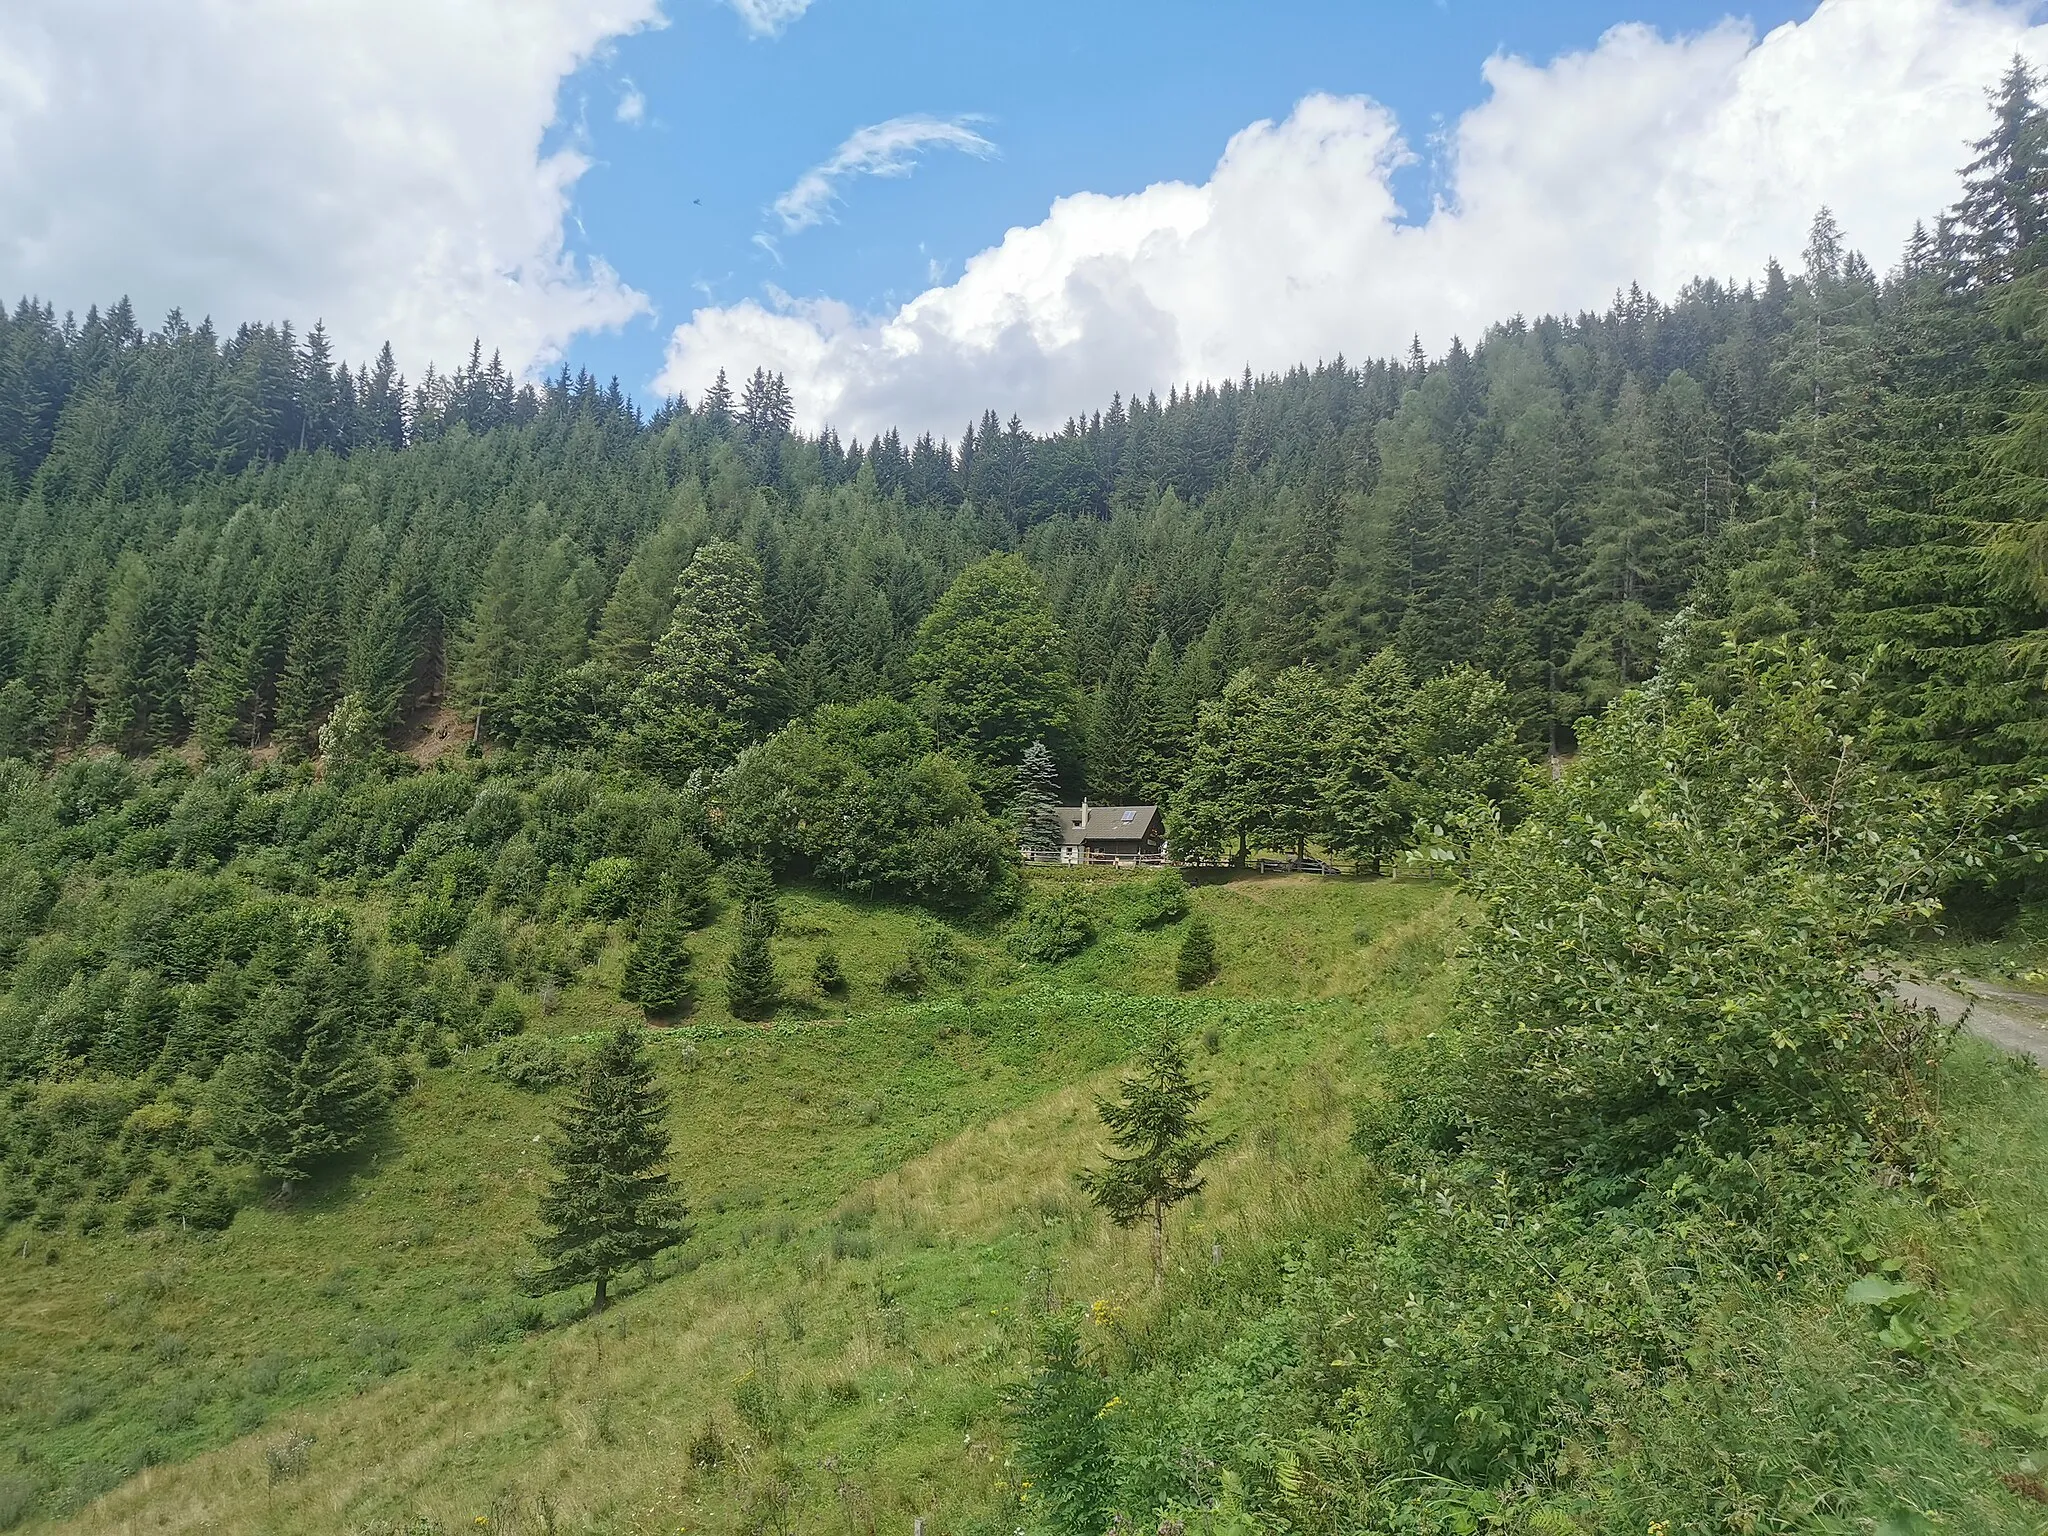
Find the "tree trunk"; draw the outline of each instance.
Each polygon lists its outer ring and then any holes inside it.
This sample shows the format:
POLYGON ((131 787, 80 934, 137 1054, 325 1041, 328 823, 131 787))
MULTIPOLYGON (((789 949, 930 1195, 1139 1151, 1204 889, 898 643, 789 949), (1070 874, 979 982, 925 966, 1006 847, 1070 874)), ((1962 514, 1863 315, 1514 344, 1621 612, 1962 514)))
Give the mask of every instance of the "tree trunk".
POLYGON ((596 1276, 595 1291, 592 1307, 592 1315, 600 1314, 605 1308, 607 1300, 608 1273, 601 1273, 596 1276))
POLYGON ((1164 1263, 1164 1203, 1154 1202, 1152 1256, 1155 1290, 1163 1287, 1164 1263))

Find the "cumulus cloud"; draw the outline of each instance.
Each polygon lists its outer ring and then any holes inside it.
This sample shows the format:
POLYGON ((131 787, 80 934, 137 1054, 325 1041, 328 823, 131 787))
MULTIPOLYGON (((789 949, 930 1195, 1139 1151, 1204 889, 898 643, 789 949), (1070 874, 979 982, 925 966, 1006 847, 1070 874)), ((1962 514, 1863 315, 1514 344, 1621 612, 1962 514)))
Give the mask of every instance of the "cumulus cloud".
POLYGON ((813 0, 727 0, 750 33, 757 37, 777 37, 808 10, 813 0))
POLYGON ((646 100, 644 94, 628 80, 614 112, 615 121, 635 127, 644 121, 646 112, 646 100))
POLYGON ((1391 178, 1413 156, 1390 112, 1366 97, 1309 96, 1283 121, 1254 123, 1232 138, 1206 183, 1163 182, 1126 196, 1076 194, 967 261, 961 275, 882 316, 827 299, 770 298, 701 309, 672 333, 657 388, 697 394, 720 368, 767 366, 787 373, 802 420, 864 434, 892 425, 949 431, 984 401, 1045 427, 1110 395, 1342 354, 1357 357, 1403 350, 1414 333, 1433 351, 1511 315, 1596 308, 1634 280, 1667 297, 1695 275, 1748 279, 1773 255, 1794 260, 1817 207, 1831 204, 1850 239, 1886 265, 1919 219, 1952 201, 1965 144, 1988 124, 1983 94, 2013 53, 2048 56, 2048 28, 2030 26, 2031 6, 1987 0, 1825 0, 1810 18, 1759 38, 1737 21, 1679 38, 1637 24, 1614 28, 1592 49, 1541 63, 1496 56, 1483 67, 1489 95, 1444 135, 1444 199, 1420 222, 1404 219, 1391 178))
POLYGON ((563 80, 613 40, 661 20, 650 0, 165 0, 15 0, 0 33, 0 294, 34 293, 68 308, 129 293, 147 322, 180 305, 189 318, 324 320, 346 356, 362 357, 388 338, 409 370, 462 359, 478 334, 521 369, 551 361, 575 335, 645 313, 648 302, 600 261, 578 262, 564 245, 571 191, 589 162, 575 147, 544 149, 563 80))
POLYGON ((932 149, 947 149, 985 158, 997 152, 993 144, 970 126, 971 118, 944 119, 910 114, 860 128, 850 135, 826 160, 806 171, 772 206, 784 233, 795 233, 825 221, 839 198, 839 183, 852 176, 908 177, 922 153, 932 149))

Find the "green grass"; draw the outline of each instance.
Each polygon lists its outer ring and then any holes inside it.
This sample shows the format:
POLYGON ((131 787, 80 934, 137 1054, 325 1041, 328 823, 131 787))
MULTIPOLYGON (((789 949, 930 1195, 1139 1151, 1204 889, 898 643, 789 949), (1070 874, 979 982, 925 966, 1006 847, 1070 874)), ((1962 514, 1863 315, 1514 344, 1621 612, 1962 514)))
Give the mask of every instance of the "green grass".
MULTIPOLYGON (((1437 886, 1291 879, 1222 884, 1197 894, 1220 928, 1223 975, 1196 998, 1171 996, 1177 929, 1134 933, 1115 924, 1120 882, 1100 882, 1107 932, 1097 947, 1056 968, 1020 965, 991 933, 956 933, 960 975, 919 1002, 888 998, 880 981, 921 930, 911 913, 805 891, 788 895, 776 954, 794 998, 770 1025, 733 1022, 718 996, 731 915, 697 938, 701 1006, 654 1041, 674 1097, 675 1169, 695 1208, 696 1236, 601 1321, 583 1320, 581 1294, 525 1305, 515 1287, 538 1187, 547 1102, 483 1077, 472 1059, 426 1074, 374 1148, 343 1175, 284 1209, 246 1209, 226 1233, 57 1236, 10 1228, 0 1268, 0 1508, 33 1492, 30 1524, 74 1510, 80 1529, 406 1529, 415 1518, 470 1527, 650 1530, 769 1519, 783 1483, 800 1500, 982 1510, 996 1497, 987 1467, 961 1467, 960 1448, 995 1444, 998 1386, 1014 1374, 1028 1310, 1081 1284, 1128 1285, 1143 1262, 1075 1200, 1068 1177, 1094 1147, 1089 1089, 1164 1019, 1213 1044, 1220 1118, 1248 1132, 1184 1240, 1202 1253, 1240 1209, 1271 1220, 1274 1169, 1305 1190, 1349 1125, 1342 1095, 1368 1073, 1373 1039, 1432 989, 1450 912, 1437 886), (814 952, 837 947, 852 985, 844 1001, 803 996, 814 952), (694 1468, 683 1443, 710 1422, 733 1453, 718 1469, 694 1468)), ((535 1031, 573 1040, 609 1026, 624 1008, 610 988, 624 951, 616 934, 594 972, 535 1031)))

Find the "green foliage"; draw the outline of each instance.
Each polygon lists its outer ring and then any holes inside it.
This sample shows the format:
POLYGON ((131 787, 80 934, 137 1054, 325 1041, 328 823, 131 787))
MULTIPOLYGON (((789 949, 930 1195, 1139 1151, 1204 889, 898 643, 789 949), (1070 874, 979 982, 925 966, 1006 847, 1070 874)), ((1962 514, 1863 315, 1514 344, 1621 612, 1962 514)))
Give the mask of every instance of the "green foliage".
POLYGON ((1138 888, 1133 906, 1133 919, 1140 928, 1159 928, 1179 922, 1188 916, 1192 909, 1186 880, 1178 870, 1166 869, 1146 879, 1138 888))
POLYGON ((931 733, 904 705, 878 698, 853 706, 827 706, 806 722, 790 725, 748 755, 720 782, 713 799, 724 815, 720 834, 731 844, 789 874, 809 876, 857 894, 902 894, 947 910, 1001 909, 1015 899, 1016 846, 1009 832, 988 815, 960 765, 932 749, 931 733))
POLYGON ((632 858, 614 856, 596 859, 586 866, 582 876, 584 906, 594 916, 608 920, 627 916, 633 908, 639 888, 638 872, 632 858))
POLYGON ((552 1173, 538 1210, 544 1229, 535 1243, 547 1265, 540 1282, 553 1289, 594 1282, 593 1312, 604 1310, 610 1277, 685 1241, 687 1209, 667 1174, 666 1095, 658 1085, 637 1025, 626 1022, 604 1040, 589 1062, 575 1098, 563 1110, 548 1150, 552 1173))
POLYGON ((1020 1473, 1039 1493, 1038 1517, 1053 1531, 1096 1532, 1113 1528, 1109 1521, 1114 1464, 1103 1419, 1113 1393, 1099 1370, 1091 1369, 1083 1353, 1080 1331, 1071 1318, 1062 1314, 1045 1322, 1037 1342, 1035 1370, 1010 1396, 1007 1405, 1016 1440, 1014 1458, 1020 1473))
POLYGON ((1042 740, 1034 740, 1026 750, 1017 771, 1017 797, 1013 813, 1020 847, 1036 852, 1057 852, 1062 845, 1062 830, 1058 819, 1059 785, 1057 766, 1042 740))
POLYGON ((1081 886, 1061 883, 1030 900, 1012 928, 1008 940, 1010 950, 1025 960, 1048 964, 1066 960, 1082 952, 1095 942, 1099 927, 1093 901, 1081 886))
POLYGON ((1070 667, 1037 577, 1015 555, 990 555, 961 572, 922 624, 910 663, 921 701, 941 743, 992 774, 1018 763, 1034 742, 1061 743, 1074 726, 1075 699, 1070 667))
POLYGON ((632 697, 627 716, 627 750, 634 762, 678 784, 695 772, 723 767, 755 734, 770 704, 779 667, 765 637, 763 579, 758 563, 736 544, 717 542, 700 547, 679 580, 670 628, 654 650, 646 673, 632 697))
POLYGON ((848 982, 837 950, 829 945, 819 950, 813 964, 812 979, 813 986, 821 995, 837 997, 843 995, 847 991, 848 982))
POLYGON ((1890 999, 1881 946, 1886 934, 1934 913, 1936 891, 1970 858, 1969 811, 1870 765, 1854 739, 1832 726, 1833 679, 1811 656, 1759 659, 1734 703, 1720 709, 1688 685, 1667 682, 1623 697, 1584 739, 1578 763, 1542 793, 1525 825, 1487 851, 1472 879, 1489 919, 1473 945, 1468 972, 1469 1112, 1490 1156, 1580 1177, 1640 1174, 1689 1144, 1739 1156, 1762 1146, 1783 1126, 1833 1127, 1909 1158, 1895 1106, 1914 1103, 1929 1055, 1929 1025, 1890 999))
POLYGON ((255 1011, 253 1049, 230 1059, 215 1090, 222 1142, 250 1161, 259 1174, 290 1190, 360 1144, 384 1113, 389 1099, 384 1075, 361 1044, 362 965, 344 940, 323 933, 296 978, 267 992, 255 1011))

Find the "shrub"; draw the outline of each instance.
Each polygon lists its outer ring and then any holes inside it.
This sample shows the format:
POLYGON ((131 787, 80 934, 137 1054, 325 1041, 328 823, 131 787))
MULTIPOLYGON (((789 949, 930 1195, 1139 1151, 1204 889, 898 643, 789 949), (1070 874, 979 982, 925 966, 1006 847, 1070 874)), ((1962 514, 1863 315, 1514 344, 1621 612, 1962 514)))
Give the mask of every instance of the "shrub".
POLYGON ((501 1042, 488 1053, 482 1069, 487 1076, 527 1092, 545 1092, 568 1082, 576 1075, 577 1067, 569 1053, 555 1041, 540 1036, 521 1036, 501 1042))
POLYGON ((634 860, 624 857, 606 857, 594 860, 585 868, 582 879, 582 905, 587 912, 606 921, 626 916, 632 908, 636 889, 636 872, 634 860))
POLYGON ((1190 911, 1189 891, 1185 880, 1180 871, 1168 869, 1142 883, 1136 890, 1134 920, 1140 928, 1158 928, 1181 921, 1190 911))
POLYGON ((1029 903, 1010 934, 1009 946, 1020 958, 1040 963, 1056 963, 1080 953, 1093 943, 1098 933, 1092 904, 1084 892, 1073 886, 1062 885, 1029 903))
POLYGON ((304 1434, 294 1433, 265 1445, 265 1458, 268 1481, 272 1486, 302 1476, 309 1467, 312 1438, 304 1434))
POLYGON ((1192 990, 1214 978, 1218 969, 1212 925, 1206 916, 1198 912, 1186 926, 1176 960, 1176 982, 1181 990, 1192 990))
POLYGON ((509 989, 500 987, 491 1002, 483 1011, 478 1027, 479 1038, 484 1041, 504 1040, 523 1032, 526 1024, 525 1014, 516 994, 509 989))

